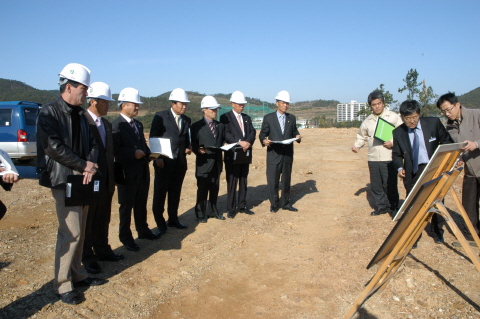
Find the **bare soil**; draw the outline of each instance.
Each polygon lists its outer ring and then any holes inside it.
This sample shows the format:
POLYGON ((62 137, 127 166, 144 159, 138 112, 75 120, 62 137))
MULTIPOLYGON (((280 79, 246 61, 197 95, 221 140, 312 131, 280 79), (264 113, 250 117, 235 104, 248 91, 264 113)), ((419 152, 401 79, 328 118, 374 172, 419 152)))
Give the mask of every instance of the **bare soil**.
MULTIPOLYGON (((7 214, 0 223, 0 318, 303 318, 343 318, 379 267, 365 268, 395 224, 388 215, 370 216, 369 180, 366 150, 356 155, 350 151, 357 129, 331 129, 302 130, 303 142, 295 145, 295 157, 292 178, 292 199, 299 212, 280 211, 275 214, 269 212, 265 170, 265 151, 257 141, 254 147, 254 162, 250 168, 248 198, 255 215, 238 214, 236 218, 223 221, 211 219, 205 224, 197 224, 193 208, 195 201, 194 154, 190 157, 180 205, 181 220, 189 226, 187 230, 169 229, 166 235, 156 241, 138 239, 139 252, 128 252, 118 241, 118 206, 115 194, 110 231, 110 241, 116 252, 124 255, 126 259, 117 263, 100 262, 103 272, 99 275, 110 280, 107 284, 85 290, 86 302, 72 307, 57 300, 52 290, 53 264, 57 224, 53 199, 49 190, 41 187, 34 180, 21 180, 11 192, 1 192, 1 198, 8 208, 7 214)), ((354 318, 480 318, 480 275, 461 248, 451 246, 455 239, 450 231, 445 231, 446 244, 435 244, 431 234, 425 232, 420 242, 384 290, 373 295, 356 314, 354 318)), ((218 208, 226 208, 226 181, 222 173, 218 208)), ((152 197, 150 193, 148 222, 153 230, 155 225, 151 211, 152 197)), ((448 194, 445 205, 456 215, 452 197, 448 194)), ((403 184, 399 183, 400 197, 404 198, 403 184)), ((455 189, 462 190, 458 180, 455 189)))

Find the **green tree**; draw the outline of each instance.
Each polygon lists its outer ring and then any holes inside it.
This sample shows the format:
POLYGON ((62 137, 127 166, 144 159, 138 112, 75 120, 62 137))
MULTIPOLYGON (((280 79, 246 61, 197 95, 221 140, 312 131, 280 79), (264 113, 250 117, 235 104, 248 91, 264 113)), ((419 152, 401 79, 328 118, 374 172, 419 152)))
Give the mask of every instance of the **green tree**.
POLYGON ((408 100, 412 100, 416 98, 414 97, 420 93, 419 85, 420 87, 421 83, 418 82, 418 75, 419 75, 416 69, 410 69, 407 73, 406 77, 402 80, 406 83, 403 87, 398 89, 398 92, 401 93, 405 91, 406 90, 408 91, 407 98, 408 100))

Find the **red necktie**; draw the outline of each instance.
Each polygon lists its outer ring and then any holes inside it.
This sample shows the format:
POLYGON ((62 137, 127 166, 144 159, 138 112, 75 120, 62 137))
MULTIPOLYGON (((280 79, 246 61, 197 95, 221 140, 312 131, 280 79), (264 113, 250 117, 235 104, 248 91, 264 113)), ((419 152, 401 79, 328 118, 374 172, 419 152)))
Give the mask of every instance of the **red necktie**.
POLYGON ((209 121, 209 125, 211 130, 215 140, 216 138, 216 134, 213 121, 211 121, 210 123, 209 121))

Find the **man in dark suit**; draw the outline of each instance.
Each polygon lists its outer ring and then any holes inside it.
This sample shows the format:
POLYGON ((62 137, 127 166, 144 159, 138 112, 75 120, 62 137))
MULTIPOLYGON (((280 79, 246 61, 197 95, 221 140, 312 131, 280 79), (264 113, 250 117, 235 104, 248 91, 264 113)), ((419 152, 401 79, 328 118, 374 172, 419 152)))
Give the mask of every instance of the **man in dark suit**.
POLYGON ((142 104, 137 90, 133 88, 125 88, 120 93, 118 98, 121 111, 119 117, 112 122, 115 160, 121 167, 124 179, 118 186, 118 198, 120 206, 119 211, 120 218, 119 235, 120 240, 127 249, 133 251, 137 251, 141 248, 135 243, 130 227, 131 221, 131 213, 133 209, 136 230, 139 238, 154 240, 161 236, 152 233, 147 224, 147 210, 146 206, 147 202, 150 180, 149 165, 149 158, 150 150, 146 143, 144 135, 142 123, 133 118, 138 115, 139 104, 142 104))
POLYGON ((224 138, 225 134, 223 124, 215 120, 217 116, 217 111, 220 106, 213 96, 206 96, 202 99, 201 106, 204 113, 204 118, 192 124, 191 129, 192 148, 196 156, 197 201, 196 199, 195 211, 198 221, 202 223, 206 223, 208 218, 212 216, 221 220, 226 220, 218 210, 216 206, 219 189, 219 178, 222 171, 222 151, 220 148, 224 143, 224 138))
POLYGON ((97 160, 98 170, 102 177, 100 190, 101 192, 100 201, 93 205, 89 205, 83 250, 82 261, 86 269, 90 273, 99 273, 101 270, 97 260, 114 261, 123 260, 123 255, 115 254, 108 242, 109 225, 111 217, 111 203, 113 194, 115 190, 114 171, 114 156, 112 130, 112 126, 110 122, 101 116, 107 115, 109 107, 109 102, 114 101, 111 96, 111 92, 109 86, 102 82, 95 82, 90 85, 87 101, 90 106, 84 114, 88 121, 90 129, 96 140, 99 150, 99 154, 97 160))
MULTIPOLYGON (((453 142, 439 118, 433 117, 420 117, 420 104, 414 100, 406 100, 400 106, 400 113, 404 123, 398 127, 393 131, 393 145, 392 158, 394 165, 398 172, 398 176, 403 178, 404 185, 406 190, 407 196, 412 189, 440 143, 441 145, 453 142)), ((444 243, 442 224, 438 214, 434 214, 432 218, 432 224, 433 230, 437 236, 436 243, 444 243)))
POLYGON ((153 200, 153 213, 158 229, 163 235, 167 230, 167 224, 163 216, 166 197, 168 192, 168 226, 183 229, 188 227, 178 220, 178 210, 183 182, 187 168, 187 162, 186 155, 191 154, 191 149, 189 137, 189 131, 191 123, 191 119, 184 115, 189 101, 186 93, 182 88, 177 88, 171 92, 169 100, 171 101, 171 109, 166 110, 156 113, 152 122, 150 133, 150 138, 169 138, 170 140, 173 159, 166 157, 159 157, 153 164, 155 171, 154 191, 153 200))
POLYGON ((287 113, 290 102, 290 94, 286 91, 280 91, 276 97, 277 111, 264 116, 260 133, 259 138, 263 146, 267 146, 267 171, 266 171, 270 202, 271 204, 270 211, 276 213, 279 208, 292 211, 299 211, 290 204, 290 192, 291 174, 293 162, 293 156, 294 152, 293 143, 288 144, 276 143, 272 143, 293 138, 298 138, 297 142, 300 143, 301 138, 296 126, 296 119, 294 115, 287 113), (278 195, 280 176, 282 181, 281 186, 282 195, 280 199, 278 195))
POLYGON ((252 161, 252 146, 255 140, 256 132, 254 128, 250 116, 242 113, 247 102, 243 93, 239 91, 235 91, 231 96, 232 111, 224 114, 220 117, 220 122, 224 124, 225 130, 225 141, 230 144, 238 142, 238 146, 231 150, 226 152, 224 157, 228 189, 227 194, 227 217, 234 218, 238 207, 238 211, 253 216, 254 212, 248 209, 246 204, 247 184, 247 178, 249 171, 249 166, 252 161), (237 184, 238 186, 238 201, 237 198, 237 184))

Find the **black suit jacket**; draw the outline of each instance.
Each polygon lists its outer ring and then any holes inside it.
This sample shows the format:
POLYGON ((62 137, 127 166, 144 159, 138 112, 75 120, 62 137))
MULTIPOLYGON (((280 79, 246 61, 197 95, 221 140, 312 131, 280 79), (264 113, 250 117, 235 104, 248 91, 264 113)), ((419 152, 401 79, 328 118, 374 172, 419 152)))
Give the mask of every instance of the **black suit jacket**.
POLYGON ((119 115, 112 123, 113 136, 115 161, 120 163, 126 178, 135 179, 134 176, 140 172, 138 171, 146 167, 148 170, 148 163, 149 161, 148 157, 151 152, 145 141, 144 132, 142 123, 134 119, 139 133, 139 139, 131 126, 130 123, 125 120, 123 116, 119 115), (138 148, 143 151, 148 155, 139 159, 135 159, 135 152, 138 148))
POLYGON ((152 122, 150 133, 150 137, 170 138, 173 157, 186 165, 187 162, 185 150, 190 147, 189 132, 191 124, 191 119, 185 115, 181 115, 179 119, 181 123, 181 129, 179 130, 172 112, 170 108, 156 113, 152 122))
MULTIPOLYGON (((249 149, 250 153, 250 164, 252 157, 252 147, 256 137, 256 131, 253 126, 251 118, 247 115, 243 113, 241 114, 245 133, 244 137, 236 116, 233 111, 231 111, 224 114, 220 118, 220 122, 224 125, 225 129, 225 142, 229 144, 238 142, 239 140, 248 142, 252 145, 249 149)), ((225 161, 233 161, 234 151, 233 150, 225 152, 225 161)))
MULTIPOLYGON (((273 141, 280 141, 296 137, 299 133, 296 124, 296 117, 290 113, 286 113, 284 133, 282 134, 276 111, 264 116, 259 138, 264 147, 263 140, 267 138, 273 141)), ((267 163, 274 164, 278 164, 284 155, 286 161, 293 162, 293 158, 294 150, 293 143, 286 145, 276 143, 268 146, 267 153, 267 163)))
MULTIPOLYGON (((400 168, 405 169, 405 176, 404 181, 405 185, 410 185, 413 178, 413 173, 412 148, 408 133, 408 127, 404 124, 402 124, 393 131, 393 145, 392 158, 396 171, 400 168)), ((427 152, 429 159, 432 157, 439 144, 447 144, 453 142, 450 136, 441 122, 439 118, 433 117, 421 117, 420 122, 427 152)))
POLYGON ((206 177, 213 169, 216 165, 219 173, 221 172, 223 167, 222 156, 222 151, 219 147, 223 146, 225 134, 224 125, 214 119, 214 124, 217 137, 215 139, 211 130, 203 117, 202 119, 192 124, 191 129, 192 149, 196 156, 196 176, 206 177), (200 154, 199 151, 200 146, 208 149, 205 154, 200 154), (214 148, 208 148, 210 147, 216 147, 214 148))
POLYGON ((101 177, 108 180, 108 190, 112 195, 115 191, 114 170, 114 150, 113 141, 112 124, 107 120, 102 117, 101 119, 103 124, 105 128, 106 136, 106 146, 104 145, 97 127, 96 124, 91 116, 88 111, 83 114, 87 119, 92 133, 94 136, 97 143, 99 152, 97 160, 97 163, 99 167, 99 172, 101 173, 101 177))

